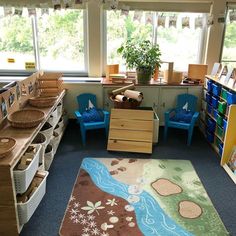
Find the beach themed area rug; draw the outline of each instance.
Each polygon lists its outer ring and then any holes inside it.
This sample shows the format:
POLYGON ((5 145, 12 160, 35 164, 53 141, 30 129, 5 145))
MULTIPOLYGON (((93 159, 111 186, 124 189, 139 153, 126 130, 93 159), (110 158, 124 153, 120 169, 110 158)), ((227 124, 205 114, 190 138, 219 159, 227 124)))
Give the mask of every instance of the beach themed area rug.
POLYGON ((170 236, 168 235, 181 236, 195 235, 202 236, 220 236, 229 235, 217 213, 193 167, 190 161, 182 160, 171 160, 104 158, 84 158, 70 198, 60 229, 60 236, 139 236, 143 235, 148 236, 170 236))

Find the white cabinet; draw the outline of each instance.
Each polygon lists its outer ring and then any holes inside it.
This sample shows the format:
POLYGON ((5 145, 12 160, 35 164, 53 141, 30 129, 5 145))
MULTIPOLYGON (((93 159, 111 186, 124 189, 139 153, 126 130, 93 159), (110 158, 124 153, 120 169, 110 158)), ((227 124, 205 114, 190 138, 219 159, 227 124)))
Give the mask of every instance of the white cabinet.
MULTIPOLYGON (((188 93, 188 94, 192 94, 198 97, 198 101, 197 110, 200 110, 200 104, 202 93, 202 86, 190 86, 186 85, 178 86, 157 86, 153 85, 155 86, 136 86, 135 89, 142 92, 144 96, 144 98, 141 104, 141 106, 146 107, 152 107, 157 114, 159 118, 160 125, 164 125, 164 112, 176 106, 176 99, 179 94, 188 93)), ((114 89, 115 89, 122 86, 114 86, 110 85, 108 86, 104 86, 103 89, 103 108, 109 111, 113 108, 113 104, 111 100, 109 99, 108 94, 110 92, 114 89)))

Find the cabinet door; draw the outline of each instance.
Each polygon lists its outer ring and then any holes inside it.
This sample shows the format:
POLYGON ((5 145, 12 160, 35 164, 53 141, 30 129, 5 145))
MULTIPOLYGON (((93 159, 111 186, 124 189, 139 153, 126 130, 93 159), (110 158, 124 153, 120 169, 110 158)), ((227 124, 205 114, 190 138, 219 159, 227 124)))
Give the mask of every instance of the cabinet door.
POLYGON ((190 94, 194 95, 198 98, 197 102, 197 106, 196 110, 199 111, 201 110, 201 100, 203 91, 203 87, 202 86, 199 86, 195 87, 189 87, 188 90, 188 94, 190 94))
POLYGON ((142 92, 144 98, 140 106, 145 107, 152 107, 156 112, 157 110, 158 105, 159 91, 159 87, 155 86, 137 86, 135 90, 142 92))
POLYGON ((164 125, 164 112, 172 108, 175 108, 176 104, 176 101, 177 97, 179 94, 188 93, 188 88, 186 87, 162 87, 160 91, 159 102, 158 111, 157 113, 160 120, 160 125, 164 125))
POLYGON ((103 109, 104 109, 108 111, 112 110, 110 109, 114 107, 113 104, 113 103, 110 99, 108 94, 113 90, 119 88, 117 87, 103 87, 103 109))

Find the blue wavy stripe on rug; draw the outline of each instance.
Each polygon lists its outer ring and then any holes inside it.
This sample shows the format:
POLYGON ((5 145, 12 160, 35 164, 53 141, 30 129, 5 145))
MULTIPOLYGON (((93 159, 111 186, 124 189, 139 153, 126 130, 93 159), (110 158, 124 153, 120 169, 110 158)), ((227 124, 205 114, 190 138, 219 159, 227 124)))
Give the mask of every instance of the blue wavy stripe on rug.
MULTIPOLYGON (((139 228, 145 236, 155 235, 160 236, 191 236, 192 234, 187 231, 175 222, 168 216, 165 213, 156 201, 151 195, 144 191, 139 195, 140 201, 131 204, 134 208, 139 228)), ((85 158, 82 163, 81 167, 88 172, 90 176, 94 183, 98 187, 103 191, 113 195, 127 200, 129 195, 128 191, 129 185, 119 182, 112 177, 109 172, 107 168, 100 162, 91 158, 85 158)))

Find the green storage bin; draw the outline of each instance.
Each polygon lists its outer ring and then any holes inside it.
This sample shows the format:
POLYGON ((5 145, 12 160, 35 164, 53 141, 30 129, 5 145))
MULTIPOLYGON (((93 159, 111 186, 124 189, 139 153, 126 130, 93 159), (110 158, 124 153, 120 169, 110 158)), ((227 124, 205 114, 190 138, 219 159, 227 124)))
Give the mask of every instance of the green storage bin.
POLYGON ((217 119, 216 119, 218 126, 219 124, 222 128, 223 124, 223 117, 221 115, 217 114, 217 119))
POLYGON ((217 148, 221 142, 222 143, 218 137, 216 136, 215 135, 214 143, 217 148))
MULTIPOLYGON (((217 125, 216 129, 216 133, 219 137, 223 139, 224 135, 224 131, 223 128, 217 125)), ((218 147, 218 144, 217 145, 218 147)))
POLYGON ((218 106, 218 111, 222 114, 224 115, 226 111, 227 103, 223 101, 219 101, 218 106))
POLYGON ((223 98, 226 102, 227 98, 227 90, 224 88, 222 88, 221 93, 221 98, 223 98))

